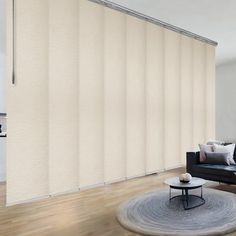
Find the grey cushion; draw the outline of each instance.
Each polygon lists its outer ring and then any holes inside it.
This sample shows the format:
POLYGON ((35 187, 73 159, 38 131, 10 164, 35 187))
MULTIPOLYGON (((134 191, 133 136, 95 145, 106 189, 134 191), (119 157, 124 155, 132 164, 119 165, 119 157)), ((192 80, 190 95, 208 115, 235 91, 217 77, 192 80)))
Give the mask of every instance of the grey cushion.
POLYGON ((206 161, 205 159, 204 163, 216 165, 230 165, 230 156, 229 154, 231 153, 215 153, 207 152, 205 153, 206 155, 206 161))

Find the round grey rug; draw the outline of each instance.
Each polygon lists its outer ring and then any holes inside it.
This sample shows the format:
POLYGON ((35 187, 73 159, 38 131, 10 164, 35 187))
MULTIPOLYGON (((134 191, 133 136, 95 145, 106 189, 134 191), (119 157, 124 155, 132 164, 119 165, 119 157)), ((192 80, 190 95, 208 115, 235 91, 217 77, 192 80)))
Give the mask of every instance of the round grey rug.
POLYGON ((236 194, 205 188, 204 189, 204 194, 205 204, 199 207, 189 210, 184 210, 180 198, 175 198, 169 203, 169 198, 168 191, 160 191, 148 193, 138 197, 131 199, 124 203, 119 207, 117 216, 118 220, 125 228, 138 233, 146 235, 168 235, 183 236, 224 235, 236 230, 236 194))

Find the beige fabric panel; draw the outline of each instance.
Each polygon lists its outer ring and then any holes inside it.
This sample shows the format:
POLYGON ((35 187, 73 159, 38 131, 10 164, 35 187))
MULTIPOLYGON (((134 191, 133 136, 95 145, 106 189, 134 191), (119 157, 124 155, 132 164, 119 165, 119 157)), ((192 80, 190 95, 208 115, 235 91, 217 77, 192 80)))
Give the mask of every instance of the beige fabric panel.
POLYGON ((156 172, 164 168, 164 148, 163 150, 164 142, 164 80, 164 32, 163 28, 157 26, 149 23, 147 23, 147 38, 146 61, 146 126, 146 173, 151 173, 156 172))
POLYGON ((180 149, 180 35, 174 32, 167 30, 165 30, 165 83, 165 137, 165 167, 167 169, 179 166, 181 164, 180 149))
MULTIPOLYGON (((48 194, 48 99, 48 0, 18 0, 16 3, 17 15, 16 36, 16 85, 12 86, 10 76, 8 82, 8 90, 7 109, 8 117, 7 158, 7 203, 14 203, 39 197, 42 197, 48 194)), ((8 16, 11 16, 11 1, 7 1, 8 7, 8 16)), ((8 30, 11 29, 11 21, 8 21, 8 30)), ((8 64, 8 70, 11 70, 12 65, 8 64)))
POLYGON ((50 194, 53 194, 70 191, 78 189, 78 172, 77 143, 78 119, 77 115, 78 101, 77 87, 78 75, 78 64, 77 66, 78 57, 78 0, 50 0, 49 38, 49 180, 50 194))
POLYGON ((111 182, 120 180, 126 178, 126 18, 124 14, 107 8, 105 8, 105 16, 104 20, 105 24, 104 29, 104 69, 105 67, 104 76, 104 119, 104 136, 105 154, 104 158, 105 172, 105 182, 111 182))
POLYGON ((193 140, 194 148, 197 148, 199 143, 203 143, 206 142, 206 93, 207 95, 206 86, 206 49, 205 44, 199 41, 195 40, 193 42, 193 110, 194 108, 193 115, 193 140))
POLYGON ((214 139, 215 139, 215 47, 210 45, 206 45, 206 66, 207 64, 206 73, 206 138, 207 140, 214 139))
POLYGON ((127 177, 132 177, 145 174, 145 135, 146 131, 145 110, 145 71, 146 39, 146 26, 145 22, 130 16, 127 16, 127 83, 127 150, 127 177))
POLYGON ((180 81, 181 89, 180 87, 181 95, 181 125, 180 123, 181 131, 181 163, 184 164, 186 163, 186 152, 193 150, 193 40, 190 38, 185 36, 181 36, 181 63, 181 83, 180 81))
POLYGON ((12 1, 8 1, 8 92, 7 97, 8 127, 7 150, 7 203, 9 204, 76 190, 83 188, 156 172, 163 169, 170 169, 185 164, 185 152, 215 136, 215 47, 206 44, 117 11, 109 9, 86 0, 16 0, 16 85, 10 84, 12 66, 11 53, 12 1))
POLYGON ((104 42, 104 9, 103 7, 85 0, 81 0, 79 6, 79 87, 78 93, 79 95, 79 120, 78 118, 79 126, 79 181, 80 187, 82 187, 99 184, 104 182, 104 116, 104 61, 104 50, 103 46, 104 42))

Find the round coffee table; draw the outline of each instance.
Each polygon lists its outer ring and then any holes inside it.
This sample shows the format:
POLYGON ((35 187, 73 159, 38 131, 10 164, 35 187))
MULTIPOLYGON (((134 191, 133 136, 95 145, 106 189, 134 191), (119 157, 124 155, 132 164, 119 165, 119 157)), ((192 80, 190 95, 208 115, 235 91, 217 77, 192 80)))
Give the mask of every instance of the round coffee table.
POLYGON ((169 201, 171 202, 172 199, 177 198, 181 198, 183 205, 184 209, 187 210, 192 209, 199 206, 203 205, 205 202, 204 198, 203 197, 203 190, 202 186, 207 182, 204 179, 193 177, 189 183, 183 183, 179 181, 179 177, 174 177, 166 180, 165 179, 165 184, 169 185, 169 201), (173 196, 172 198, 171 193, 171 189, 175 189, 182 190, 182 194, 181 195, 173 196), (198 189, 196 188, 200 188, 201 189, 200 196, 192 194, 189 194, 189 190, 198 189))

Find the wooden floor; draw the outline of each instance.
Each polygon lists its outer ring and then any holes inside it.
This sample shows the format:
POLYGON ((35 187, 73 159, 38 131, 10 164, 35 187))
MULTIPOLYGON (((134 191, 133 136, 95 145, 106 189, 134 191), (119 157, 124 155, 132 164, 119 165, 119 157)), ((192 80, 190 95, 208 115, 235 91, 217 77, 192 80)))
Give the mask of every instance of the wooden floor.
MULTIPOLYGON (((122 228, 116 220, 115 216, 116 210, 120 203, 134 196, 158 189, 167 188, 163 183, 166 178, 178 175, 184 171, 183 169, 178 169, 167 172, 135 179, 89 190, 85 190, 77 193, 65 195, 47 199, 33 203, 25 204, 4 208, 5 196, 5 185, 0 183, 0 236, 23 236, 36 235, 43 236, 47 235, 54 236, 114 236, 133 236, 137 235, 122 228)), ((236 193, 236 187, 217 183, 213 183, 211 187, 236 193)), ((229 234, 232 236, 236 234, 229 234)))

